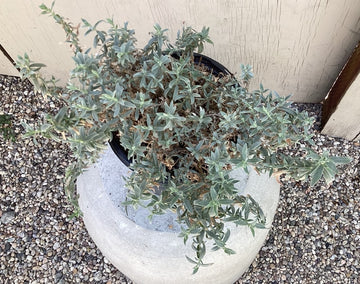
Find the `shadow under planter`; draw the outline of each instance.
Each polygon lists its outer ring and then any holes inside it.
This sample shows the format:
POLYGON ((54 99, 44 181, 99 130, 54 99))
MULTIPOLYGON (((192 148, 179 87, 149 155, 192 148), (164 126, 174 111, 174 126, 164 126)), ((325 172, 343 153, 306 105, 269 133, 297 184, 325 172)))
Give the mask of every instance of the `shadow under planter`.
POLYGON ((255 229, 255 238, 251 233, 250 229, 244 226, 227 225, 231 230, 231 235, 227 246, 237 252, 233 255, 228 255, 221 251, 208 251, 205 257, 205 263, 215 263, 211 266, 200 268, 199 272, 192 276, 192 264, 186 260, 185 255, 192 256, 194 252, 190 246, 190 240, 185 247, 182 238, 178 237, 179 226, 175 221, 175 216, 171 213, 161 216, 151 223, 147 221, 147 210, 139 213, 135 210, 125 211, 120 202, 125 200, 127 191, 124 178, 130 174, 129 169, 120 161, 109 147, 101 156, 97 163, 93 165, 77 179, 77 188, 79 195, 79 203, 87 230, 99 249, 108 260, 123 273, 138 284, 143 283, 149 284, 154 283, 212 283, 216 284, 225 283, 230 284, 239 279, 251 264, 264 243, 275 214, 279 198, 279 190, 280 186, 274 178, 269 178, 267 174, 258 175, 255 171, 251 170, 248 176, 241 170, 233 170, 232 176, 241 181, 236 185, 241 194, 250 194, 261 206, 267 219, 266 229, 255 229))

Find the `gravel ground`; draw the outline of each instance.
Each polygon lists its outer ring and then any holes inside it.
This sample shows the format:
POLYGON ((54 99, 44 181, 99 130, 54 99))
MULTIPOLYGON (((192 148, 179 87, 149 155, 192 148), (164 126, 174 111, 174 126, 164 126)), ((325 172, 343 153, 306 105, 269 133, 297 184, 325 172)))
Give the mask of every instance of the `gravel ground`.
MULTIPOLYGON (((63 145, 40 139, 36 145, 31 139, 25 139, 20 135, 24 132, 20 123, 21 119, 31 124, 38 119, 43 111, 56 110, 57 106, 50 101, 44 101, 42 97, 34 95, 31 84, 21 81, 17 77, 0 76, 0 113, 13 114, 16 142, 6 141, 0 136, 0 283, 132 283, 105 259, 89 237, 81 219, 69 219, 72 212, 62 189, 64 171, 69 160, 68 149, 63 145)), ((360 265, 360 219, 359 212, 360 190, 360 143, 320 135, 316 129, 318 121, 314 130, 317 153, 326 150, 334 154, 352 156, 354 161, 349 165, 345 165, 331 186, 320 184, 310 190, 309 184, 283 180, 280 202, 273 225, 266 243, 249 269, 237 283, 359 283, 360 265)), ((296 107, 307 110, 319 121, 322 106, 318 104, 297 104, 296 107)))

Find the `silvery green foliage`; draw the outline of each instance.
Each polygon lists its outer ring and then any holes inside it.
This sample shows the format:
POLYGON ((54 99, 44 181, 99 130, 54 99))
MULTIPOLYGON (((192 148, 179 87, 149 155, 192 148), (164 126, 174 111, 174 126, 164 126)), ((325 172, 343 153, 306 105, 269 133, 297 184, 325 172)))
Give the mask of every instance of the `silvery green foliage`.
POLYGON ((66 88, 57 87, 55 78, 44 79, 39 72, 43 65, 31 61, 27 55, 20 57, 18 63, 22 76, 30 79, 39 91, 61 102, 63 106, 56 115, 48 115, 45 121, 35 130, 27 126, 28 135, 35 136, 39 134, 69 144, 76 160, 68 169, 66 177, 66 189, 71 201, 76 205, 74 181, 86 166, 95 161, 114 131, 118 131, 121 143, 128 151, 129 158, 133 159, 131 166, 132 174, 127 181, 129 192, 127 205, 144 206, 143 200, 150 200, 147 206, 152 214, 162 214, 169 209, 177 212, 178 220, 184 226, 181 235, 185 242, 191 237, 196 256, 187 259, 194 264, 194 273, 202 266, 207 245, 213 243, 213 250, 221 249, 228 254, 235 253, 225 245, 231 233, 223 228, 226 221, 248 226, 254 234, 254 228, 264 228, 265 217, 257 203, 252 197, 239 195, 234 185, 237 181, 229 176, 230 169, 239 167, 247 171, 248 167, 254 167, 257 171, 277 174, 285 172, 299 180, 310 176, 313 184, 323 177, 330 183, 336 172, 335 165, 348 162, 347 158, 320 156, 307 150, 308 154, 298 157, 287 156, 278 151, 297 144, 300 140, 311 143, 310 128, 313 122, 307 113, 294 110, 288 101, 260 85, 259 90, 249 91, 247 87, 252 76, 252 68, 242 64, 240 78, 229 76, 216 77, 203 66, 194 64, 193 53, 202 51, 205 43, 211 42, 208 36, 209 29, 204 28, 199 33, 189 27, 184 27, 173 44, 169 42, 165 31, 159 25, 155 25, 148 44, 142 49, 137 48, 135 34, 126 24, 120 27, 110 19, 91 25, 88 21, 82 20, 88 34, 93 32, 95 52, 83 50, 79 43, 78 30, 47 6, 41 5, 44 14, 49 14, 63 27, 74 52, 73 58, 75 65, 66 88), (152 189, 160 184, 163 189, 160 195, 152 189), (109 29, 104 31, 97 28, 101 25, 108 25, 109 29))

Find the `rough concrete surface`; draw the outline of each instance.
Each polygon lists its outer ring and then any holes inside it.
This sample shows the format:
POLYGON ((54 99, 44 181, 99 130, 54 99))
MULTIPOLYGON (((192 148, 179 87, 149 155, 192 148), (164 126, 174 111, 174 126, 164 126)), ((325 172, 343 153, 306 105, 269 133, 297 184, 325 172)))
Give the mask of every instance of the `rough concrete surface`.
MULTIPOLYGON (((238 253, 230 256, 219 250, 215 252, 208 250, 204 263, 214 263, 209 267, 202 267, 197 274, 192 275, 192 264, 186 260, 185 255, 192 257, 194 252, 190 246, 190 240, 185 247, 182 238, 178 238, 178 232, 167 232, 166 227, 174 224, 165 222, 165 226, 160 229, 157 221, 154 225, 145 221, 147 212, 139 212, 140 225, 136 224, 125 215, 120 204, 127 190, 121 177, 128 175, 128 168, 122 164, 109 148, 102 156, 99 163, 92 166, 78 178, 77 185, 79 196, 79 204, 84 216, 84 222, 89 233, 98 247, 111 263, 131 279, 139 284, 178 283, 176 284, 189 283, 230 284, 237 280, 253 261, 261 247, 264 243, 277 207, 280 186, 274 178, 269 178, 267 174, 258 175, 255 171, 251 170, 248 178, 242 170, 235 170, 232 174, 234 178, 243 181, 238 185, 241 194, 250 194, 260 204, 268 221, 266 229, 257 229, 254 238, 248 227, 228 225, 232 232, 227 246, 233 249, 238 253)), ((164 215, 163 220, 167 221, 169 216, 164 215)))

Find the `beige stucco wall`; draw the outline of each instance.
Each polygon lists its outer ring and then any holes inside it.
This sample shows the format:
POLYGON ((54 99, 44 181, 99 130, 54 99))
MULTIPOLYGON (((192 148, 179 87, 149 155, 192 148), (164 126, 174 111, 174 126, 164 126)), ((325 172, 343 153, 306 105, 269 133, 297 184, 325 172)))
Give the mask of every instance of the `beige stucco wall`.
POLYGON ((8 58, 3 55, 1 51, 0 52, 0 74, 3 74, 16 76, 18 75, 18 71, 16 70, 8 59, 8 58))
MULTIPOLYGON (((294 101, 318 102, 323 99, 358 41, 360 30, 360 0, 308 0, 304 1, 286 0, 182 0, 154 0, 150 1, 138 0, 58 0, 55 6, 57 11, 66 16, 76 23, 83 17, 94 23, 100 18, 113 17, 119 24, 127 20, 136 33, 141 47, 149 37, 148 33, 154 23, 158 23, 163 27, 169 28, 169 35, 173 39, 184 22, 199 30, 204 26, 210 26, 210 34, 214 42, 214 46, 207 46, 204 53, 224 64, 233 72, 237 72, 240 63, 252 64, 257 78, 252 82, 255 88, 261 80, 265 87, 277 90, 281 95, 293 94, 294 101)), ((64 37, 60 27, 50 18, 40 15, 39 5, 43 2, 50 5, 53 0, 0 0, 0 42, 13 58, 27 51, 34 60, 48 65, 47 72, 66 80, 67 74, 72 65, 70 58, 71 53, 64 43, 64 37)), ((8 66, 0 65, 0 73, 12 73, 8 66)))

